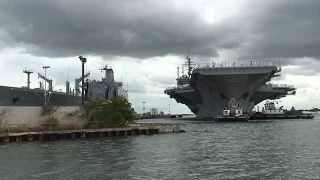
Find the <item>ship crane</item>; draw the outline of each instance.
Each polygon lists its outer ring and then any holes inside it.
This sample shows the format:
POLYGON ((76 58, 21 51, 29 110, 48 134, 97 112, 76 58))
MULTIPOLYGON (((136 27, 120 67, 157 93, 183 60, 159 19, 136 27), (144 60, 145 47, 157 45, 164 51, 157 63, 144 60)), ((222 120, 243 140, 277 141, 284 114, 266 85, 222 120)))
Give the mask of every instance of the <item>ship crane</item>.
POLYGON ((53 91, 52 85, 52 81, 54 80, 46 78, 45 76, 40 73, 38 73, 38 78, 42 78, 44 80, 49 84, 49 91, 53 91))
MULTIPOLYGON (((82 82, 82 77, 78 78, 76 78, 75 81, 75 86, 76 96, 79 96, 80 92, 80 87, 79 83, 82 82)), ((89 72, 85 74, 84 77, 85 78, 90 76, 90 72, 89 72)))

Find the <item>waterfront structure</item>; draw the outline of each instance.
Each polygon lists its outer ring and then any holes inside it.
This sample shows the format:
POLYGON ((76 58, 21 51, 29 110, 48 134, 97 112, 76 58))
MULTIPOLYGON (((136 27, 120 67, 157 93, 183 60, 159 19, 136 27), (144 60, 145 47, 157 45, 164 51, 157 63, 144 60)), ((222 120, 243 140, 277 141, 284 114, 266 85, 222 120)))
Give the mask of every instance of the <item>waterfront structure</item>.
MULTIPOLYGON (((34 129, 28 129, 31 127, 27 126, 27 131, 25 128, 25 124, 18 125, 16 124, 6 124, 6 133, 0 132, 0 143, 18 142, 25 141, 29 142, 34 141, 45 141, 60 140, 83 139, 87 138, 108 137, 117 137, 121 136, 123 137, 127 136, 144 135, 148 135, 164 133, 182 133, 186 131, 186 124, 178 123, 132 123, 127 126, 118 128, 106 128, 100 127, 99 129, 99 124, 97 123, 97 129, 80 129, 75 128, 71 130, 57 130, 50 124, 46 127, 45 131, 38 131, 34 132, 34 129), (23 127, 21 132, 17 132, 11 133, 9 127, 19 127, 23 127), (29 132, 32 131, 32 133, 29 132)), ((38 126, 44 125, 39 123, 38 126)), ((0 130, 2 128, 0 123, 0 130)))
POLYGON ((86 83, 87 88, 86 86, 87 91, 85 91, 85 94, 86 100, 94 100, 109 99, 117 97, 128 99, 128 92, 123 89, 122 90, 123 83, 118 81, 114 81, 114 73, 112 68, 108 68, 108 66, 107 65, 99 70, 104 71, 104 76, 101 81, 98 81, 94 80, 90 82, 88 80, 86 83))
POLYGON ((150 108, 150 112, 151 116, 156 116, 160 113, 158 113, 158 109, 156 108, 150 108))
POLYGON ((274 77, 280 76, 281 68, 269 62, 220 62, 195 64, 194 66, 190 66, 192 63, 190 57, 187 57, 188 72, 188 76, 183 74, 180 78, 178 73, 177 83, 176 87, 167 88, 164 92, 179 103, 185 104, 198 118, 213 118, 225 109, 230 99, 233 98, 239 103, 244 113, 250 113, 255 105, 266 99, 278 99, 290 94, 294 95, 296 90, 293 86, 283 85, 284 86, 279 85, 265 84, 268 82, 274 77))
MULTIPOLYGON (((64 93, 60 90, 56 91, 53 87, 53 80, 38 72, 38 78, 42 78, 44 82, 49 84, 48 90, 43 84, 43 82, 39 81, 39 87, 34 89, 30 88, 30 74, 31 70, 24 70, 24 74, 28 72, 28 80, 27 85, 29 86, 18 87, 0 86, 0 106, 43 106, 46 99, 48 105, 63 106, 81 106, 82 100, 80 86, 82 79, 81 77, 75 79, 75 88, 71 91, 70 82, 66 80, 66 89, 64 93)), ((83 76, 87 79, 85 83, 84 91, 85 101, 106 99, 110 99, 116 97, 124 98, 128 100, 128 92, 122 89, 123 84, 114 80, 113 69, 106 66, 99 70, 105 71, 105 75, 100 82, 100 80, 89 80, 90 72, 87 73, 83 76)))

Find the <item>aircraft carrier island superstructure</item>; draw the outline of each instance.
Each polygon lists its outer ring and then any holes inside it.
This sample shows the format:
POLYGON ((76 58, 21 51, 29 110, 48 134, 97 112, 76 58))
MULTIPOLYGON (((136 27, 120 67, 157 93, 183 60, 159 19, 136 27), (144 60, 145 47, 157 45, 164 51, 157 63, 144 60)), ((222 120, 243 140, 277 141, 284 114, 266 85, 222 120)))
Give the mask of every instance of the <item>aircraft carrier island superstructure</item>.
POLYGON ((177 87, 167 88, 164 92, 179 103, 183 103, 199 118, 214 118, 225 109, 227 108, 228 101, 233 97, 245 113, 250 113, 255 105, 266 99, 277 99, 290 94, 294 95, 296 90, 293 86, 283 85, 265 84, 273 78, 280 75, 281 68, 269 62, 238 62, 208 63, 198 64, 192 67, 193 63, 189 57, 187 56, 188 76, 183 74, 180 78, 178 71, 177 87))
MULTIPOLYGON (((66 80, 65 88, 66 88, 65 92, 61 92, 63 90, 55 91, 53 87, 53 80, 48 78, 44 75, 38 72, 38 78, 43 79, 44 83, 41 81, 39 83, 39 87, 34 89, 30 88, 30 74, 34 72, 30 70, 24 70, 24 73, 28 73, 28 86, 22 87, 16 87, 0 86, 0 106, 44 106, 45 98, 49 105, 62 106, 81 106, 82 101, 81 92, 81 87, 79 83, 82 81, 82 77, 76 78, 75 81, 75 88, 71 91, 70 82, 66 80), (43 85, 48 82, 48 89, 43 85), (47 98, 44 97, 45 92, 47 93, 47 98), (45 91, 45 87, 48 90, 45 91)), ((101 81, 99 80, 89 80, 90 72, 89 72, 84 75, 85 80, 84 95, 85 101, 107 99, 118 97, 128 99, 128 92, 122 89, 123 84, 114 80, 113 68, 104 67, 99 70, 104 71, 104 76, 101 81)))

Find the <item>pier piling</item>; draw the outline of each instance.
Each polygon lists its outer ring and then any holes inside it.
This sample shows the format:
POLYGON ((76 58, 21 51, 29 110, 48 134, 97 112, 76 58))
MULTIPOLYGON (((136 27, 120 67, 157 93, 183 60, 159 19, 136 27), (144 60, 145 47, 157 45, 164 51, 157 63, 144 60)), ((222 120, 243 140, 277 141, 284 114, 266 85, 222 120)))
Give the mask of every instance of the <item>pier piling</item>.
MULTIPOLYGON (((122 137, 140 135, 150 135, 162 133, 172 133, 185 132, 184 127, 187 125, 178 123, 133 123, 135 124, 130 124, 126 127, 120 128, 96 128, 98 129, 68 130, 55 131, 51 129, 48 131, 30 131, 29 129, 25 132, 20 132, 18 133, 14 132, 10 133, 10 128, 6 128, 5 132, 0 133, 0 142, 6 143, 23 141, 27 142, 38 141, 53 141, 57 140, 80 139, 90 138, 107 137, 122 137)), ((10 126, 8 123, 6 126, 10 126)))

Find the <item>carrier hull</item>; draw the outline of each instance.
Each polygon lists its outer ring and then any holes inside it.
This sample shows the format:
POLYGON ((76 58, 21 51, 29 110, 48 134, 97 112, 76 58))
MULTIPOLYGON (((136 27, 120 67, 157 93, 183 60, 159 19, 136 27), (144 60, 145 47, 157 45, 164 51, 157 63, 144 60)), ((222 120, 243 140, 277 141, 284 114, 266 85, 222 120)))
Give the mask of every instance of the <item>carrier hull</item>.
MULTIPOLYGON (((179 103, 185 104, 198 118, 208 118, 208 119, 216 117, 224 108, 225 110, 229 98, 233 97, 243 109, 244 113, 250 114, 255 105, 266 99, 276 99, 284 97, 290 93, 288 92, 296 89, 292 87, 277 88, 270 84, 266 85, 265 83, 271 80, 273 77, 280 76, 281 69, 271 63, 260 63, 252 64, 245 63, 236 65, 233 62, 233 66, 219 64, 219 66, 207 64, 204 66, 199 66, 193 70, 190 76, 190 81, 179 82, 179 77, 177 80, 178 87, 165 89, 165 93, 171 96, 169 98, 174 98, 179 103)), ((183 77, 184 81, 187 78, 183 77)))

